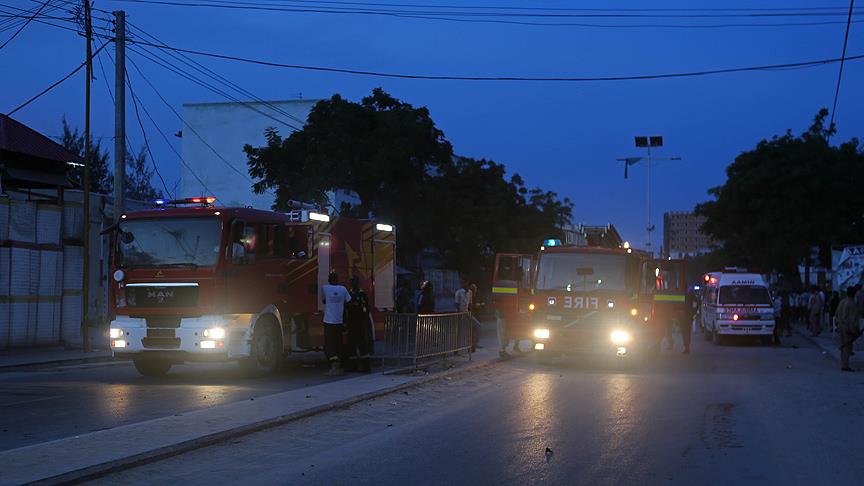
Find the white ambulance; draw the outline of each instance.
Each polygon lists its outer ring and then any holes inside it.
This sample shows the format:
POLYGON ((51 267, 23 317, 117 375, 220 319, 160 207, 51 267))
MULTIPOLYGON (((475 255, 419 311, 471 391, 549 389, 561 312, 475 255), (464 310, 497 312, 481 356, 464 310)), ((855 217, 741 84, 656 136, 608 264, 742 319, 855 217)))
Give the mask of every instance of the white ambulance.
POLYGON ((748 273, 745 269, 729 268, 719 272, 705 274, 702 296, 701 317, 705 340, 711 339, 715 344, 720 344, 726 336, 757 336, 766 345, 772 342, 775 323, 774 319, 772 301, 768 285, 760 274, 748 273))

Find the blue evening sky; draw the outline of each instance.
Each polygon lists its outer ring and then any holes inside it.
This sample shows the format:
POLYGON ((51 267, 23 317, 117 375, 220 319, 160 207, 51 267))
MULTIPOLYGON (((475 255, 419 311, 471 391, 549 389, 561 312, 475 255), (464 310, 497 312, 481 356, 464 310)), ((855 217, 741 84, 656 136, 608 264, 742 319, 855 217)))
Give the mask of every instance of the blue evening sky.
MULTIPOLYGON (((641 154, 633 145, 633 135, 664 135, 666 145, 657 156, 682 156, 681 162, 657 162, 653 174, 653 218, 658 227, 653 241, 659 247, 663 211, 688 210, 708 197, 705 190, 724 182, 724 169, 738 153, 775 134, 804 131, 819 107, 831 107, 838 64, 806 69, 730 74, 680 79, 582 83, 481 82, 405 80, 269 68, 218 60, 195 58, 263 99, 325 98, 337 93, 355 101, 379 86, 403 101, 427 108, 460 155, 493 159, 523 176, 530 185, 552 190, 575 201, 574 222, 597 224, 613 223, 639 247, 645 241, 645 170, 642 163, 632 169, 629 181, 614 158, 641 154)), ((268 12, 176 7, 96 0, 95 7, 109 11, 124 9, 131 23, 175 46, 288 63, 425 74, 528 76, 591 76, 663 73, 836 58, 840 55, 845 25, 689 29, 538 26, 451 22, 377 16, 268 12)), ((33 23, 0 52, 0 111, 7 112, 68 72, 83 59, 84 41, 73 32, 33 23)), ((842 0, 826 3, 813 0, 732 1, 674 0, 655 1, 561 1, 471 0, 471 5, 616 8, 847 7, 842 0)), ((13 116, 47 135, 59 135, 61 116, 83 128, 84 71, 13 116)), ((864 135, 864 60, 846 63, 837 117, 838 141, 864 135)), ((176 110, 185 102, 225 101, 216 95, 129 52, 176 110)), ((94 135, 111 147, 113 109, 97 62, 93 104, 94 135)), ((180 129, 180 123, 130 67, 135 90, 169 136, 180 129)), ((172 185, 179 175, 178 159, 144 118, 158 166, 172 185)), ((617 23, 718 23, 724 20, 670 19, 551 19, 558 22, 617 23)), ((864 54, 864 24, 852 24, 847 55, 864 54)), ((131 143, 138 150, 142 138, 130 104, 127 123, 131 143)), ((377 0, 381 3, 459 5, 452 0, 377 0)), ((799 22, 813 19, 725 19, 729 22, 799 22)), ((0 0, 0 4, 32 8, 34 0, 0 0)), ((111 86, 113 66, 104 56, 111 86)), ((0 32, 0 44, 12 33, 0 32)), ((179 139, 171 138, 179 152, 179 139)))

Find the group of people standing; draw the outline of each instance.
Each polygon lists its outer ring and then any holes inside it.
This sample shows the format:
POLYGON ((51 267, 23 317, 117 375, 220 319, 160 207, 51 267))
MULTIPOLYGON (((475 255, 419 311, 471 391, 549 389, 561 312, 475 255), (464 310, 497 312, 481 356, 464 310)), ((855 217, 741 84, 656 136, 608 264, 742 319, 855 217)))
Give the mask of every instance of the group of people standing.
POLYGON ((813 286, 806 292, 785 292, 777 294, 774 299, 775 315, 775 338, 784 329, 787 335, 791 334, 791 324, 805 324, 812 338, 818 336, 827 328, 837 334, 840 340, 841 358, 841 370, 846 371, 854 371, 849 365, 849 359, 854 353, 853 348, 855 340, 861 336, 861 331, 864 326, 864 292, 861 292, 861 284, 848 287, 843 293, 837 291, 827 292, 818 286, 813 286))
POLYGON ((371 371, 370 359, 374 351, 374 326, 368 296, 361 288, 358 276, 351 277, 350 290, 340 284, 337 273, 331 273, 328 278, 328 284, 322 287, 322 301, 325 307, 324 311, 325 353, 330 363, 329 376, 342 375, 345 369, 367 372, 371 371))

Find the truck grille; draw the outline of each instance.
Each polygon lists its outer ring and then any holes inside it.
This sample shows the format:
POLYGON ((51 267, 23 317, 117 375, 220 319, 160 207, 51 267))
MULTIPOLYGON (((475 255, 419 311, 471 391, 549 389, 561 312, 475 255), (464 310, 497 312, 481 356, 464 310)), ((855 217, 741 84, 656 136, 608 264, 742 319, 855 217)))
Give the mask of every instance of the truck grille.
POLYGON ((126 299, 128 307, 166 308, 167 307, 193 307, 197 305, 198 299, 198 286, 162 286, 155 284, 154 285, 138 286, 126 286, 126 299))
MULTIPOLYGON (((180 327, 181 320, 181 316, 146 316, 146 322, 147 328, 162 328, 175 329, 180 327)), ((171 330, 173 336, 173 329, 172 331, 171 330)))
POLYGON ((179 349, 180 345, 180 338, 166 337, 144 337, 142 343, 144 348, 155 349, 179 349))

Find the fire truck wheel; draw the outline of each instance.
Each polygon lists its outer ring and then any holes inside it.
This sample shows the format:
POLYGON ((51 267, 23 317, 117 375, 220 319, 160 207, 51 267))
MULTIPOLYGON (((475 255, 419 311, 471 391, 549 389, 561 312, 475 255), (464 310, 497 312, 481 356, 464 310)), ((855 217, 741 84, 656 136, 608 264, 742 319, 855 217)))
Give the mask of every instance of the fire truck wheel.
POLYGON ((136 369, 140 374, 146 377, 158 377, 163 376, 168 373, 172 365, 171 361, 156 359, 139 358, 134 360, 133 362, 136 369))
POLYGON ((253 336, 251 354, 250 358, 243 361, 243 365, 247 372, 257 375, 267 375, 275 373, 281 366, 283 355, 282 342, 275 322, 268 320, 257 325, 253 336))
POLYGON ((712 338, 712 334, 703 324, 702 329, 702 331, 703 337, 705 341, 710 341, 712 338))

